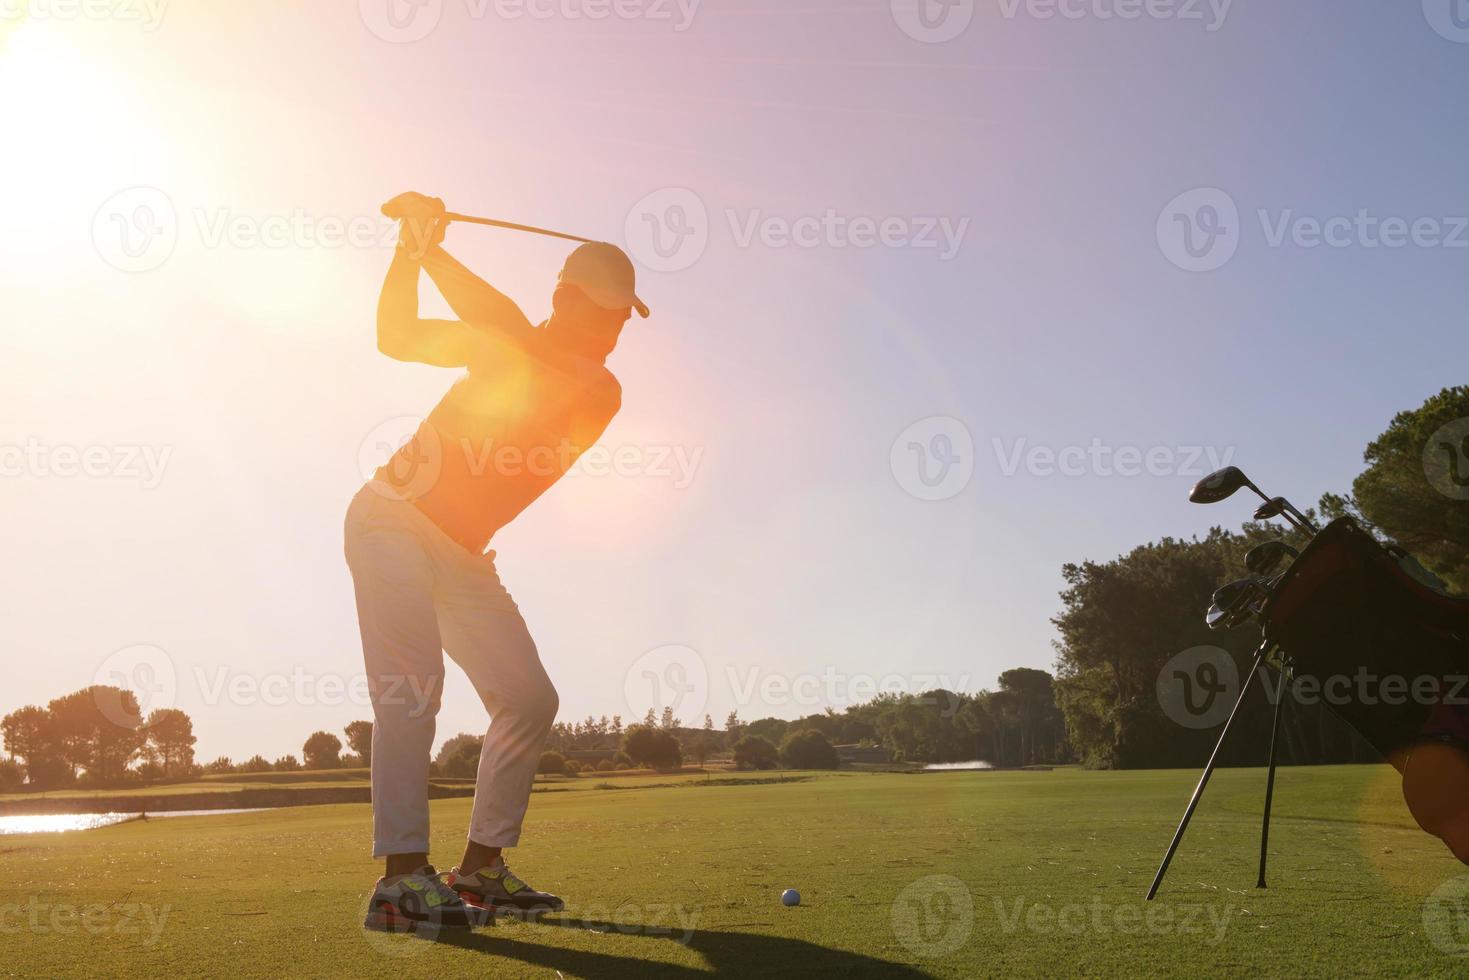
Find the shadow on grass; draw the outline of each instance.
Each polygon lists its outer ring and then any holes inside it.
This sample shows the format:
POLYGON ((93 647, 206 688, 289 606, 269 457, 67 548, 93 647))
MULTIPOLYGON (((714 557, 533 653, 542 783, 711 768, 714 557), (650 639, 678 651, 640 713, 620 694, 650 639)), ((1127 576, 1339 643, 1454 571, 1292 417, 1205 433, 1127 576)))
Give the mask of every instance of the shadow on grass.
MULTIPOLYGON (((789 938, 734 932, 699 930, 689 933, 664 927, 636 927, 596 920, 562 916, 535 920, 528 928, 552 927, 642 937, 646 942, 677 942, 701 954, 715 976, 764 977, 773 976, 887 978, 899 980, 929 980, 930 975, 908 966, 789 938)), ((526 942, 502 936, 499 928, 483 933, 443 934, 437 942, 517 960, 526 964, 584 977, 691 978, 708 978, 710 970, 603 953, 526 942)))

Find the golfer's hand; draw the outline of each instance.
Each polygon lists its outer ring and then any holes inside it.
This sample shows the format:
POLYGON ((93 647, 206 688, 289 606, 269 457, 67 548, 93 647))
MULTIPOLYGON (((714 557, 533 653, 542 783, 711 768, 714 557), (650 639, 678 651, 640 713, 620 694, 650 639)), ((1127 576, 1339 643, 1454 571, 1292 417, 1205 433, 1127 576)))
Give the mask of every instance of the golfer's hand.
POLYGON ((445 204, 442 199, 415 192, 406 192, 396 196, 384 204, 381 210, 385 216, 395 220, 414 219, 424 219, 442 216, 446 210, 445 204))
POLYGON ((431 249, 443 241, 448 223, 444 216, 446 209, 442 199, 413 192, 407 192, 397 196, 383 205, 382 211, 385 216, 400 220, 399 248, 415 260, 421 259, 431 249))

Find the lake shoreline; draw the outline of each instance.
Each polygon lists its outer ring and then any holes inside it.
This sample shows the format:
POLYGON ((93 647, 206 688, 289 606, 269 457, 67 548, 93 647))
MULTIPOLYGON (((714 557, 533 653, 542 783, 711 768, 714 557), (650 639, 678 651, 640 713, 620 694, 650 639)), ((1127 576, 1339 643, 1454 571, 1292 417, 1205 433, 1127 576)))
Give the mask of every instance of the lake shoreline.
MULTIPOLYGON (((195 793, 126 794, 101 792, 87 796, 38 795, 34 798, 0 800, 0 816, 103 813, 164 813, 168 812, 237 809, 259 809, 345 803, 370 803, 371 787, 365 784, 339 787, 298 787, 247 788, 234 791, 203 791, 195 793)), ((473 796, 474 786, 446 786, 430 784, 429 799, 458 798, 473 796)))

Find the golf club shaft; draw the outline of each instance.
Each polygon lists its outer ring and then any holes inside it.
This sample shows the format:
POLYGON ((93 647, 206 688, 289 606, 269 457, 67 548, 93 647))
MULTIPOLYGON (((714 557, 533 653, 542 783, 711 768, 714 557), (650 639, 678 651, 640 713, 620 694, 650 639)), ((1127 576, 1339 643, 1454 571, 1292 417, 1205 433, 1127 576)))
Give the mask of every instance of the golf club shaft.
POLYGON ((590 243, 594 240, 579 236, 542 228, 500 220, 449 212, 444 217, 451 222, 469 223, 515 230, 584 243, 590 243))
POLYGON ((1285 505, 1289 512, 1297 518, 1309 534, 1314 535, 1319 532, 1311 521, 1292 504, 1287 500, 1285 505))

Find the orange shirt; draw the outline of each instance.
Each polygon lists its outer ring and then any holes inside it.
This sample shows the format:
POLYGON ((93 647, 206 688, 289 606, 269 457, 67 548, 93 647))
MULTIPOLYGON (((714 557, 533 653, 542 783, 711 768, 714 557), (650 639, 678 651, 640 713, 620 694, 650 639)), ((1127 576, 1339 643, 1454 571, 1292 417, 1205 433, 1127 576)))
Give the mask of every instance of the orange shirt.
POLYGON ((477 554, 484 551, 493 535, 556 482, 601 435, 620 407, 621 387, 604 364, 566 352, 553 344, 543 326, 534 329, 524 346, 507 344, 491 364, 474 365, 449 391, 409 440, 375 475, 416 506, 452 539, 477 554))

